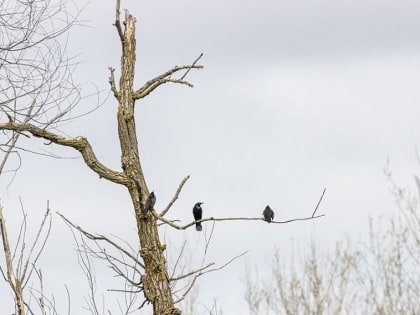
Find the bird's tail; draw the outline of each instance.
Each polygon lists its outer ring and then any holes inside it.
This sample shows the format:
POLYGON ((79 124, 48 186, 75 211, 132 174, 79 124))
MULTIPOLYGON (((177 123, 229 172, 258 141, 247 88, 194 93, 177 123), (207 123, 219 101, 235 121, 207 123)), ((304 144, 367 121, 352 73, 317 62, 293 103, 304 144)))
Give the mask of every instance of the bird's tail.
POLYGON ((196 231, 202 231, 202 227, 201 222, 197 222, 199 223, 196 223, 196 231))

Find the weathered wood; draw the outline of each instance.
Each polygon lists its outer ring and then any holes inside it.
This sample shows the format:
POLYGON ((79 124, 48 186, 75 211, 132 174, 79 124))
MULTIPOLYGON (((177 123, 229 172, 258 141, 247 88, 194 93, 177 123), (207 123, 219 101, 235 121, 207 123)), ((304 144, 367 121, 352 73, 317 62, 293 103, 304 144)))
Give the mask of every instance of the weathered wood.
POLYGON ((153 304, 153 314, 158 315, 172 315, 181 314, 180 310, 175 307, 166 266, 166 261, 163 253, 164 249, 159 238, 156 219, 150 212, 143 218, 142 211, 149 193, 140 162, 134 114, 135 100, 133 86, 136 56, 135 51, 136 47, 135 32, 135 18, 126 11, 125 15, 124 30, 122 38, 121 76, 119 82, 118 102, 119 102, 117 117, 118 121, 118 128, 121 150, 121 160, 123 172, 131 180, 127 187, 131 197, 137 221, 138 235, 141 247, 140 252, 145 267, 144 274, 141 279, 146 299, 153 304))

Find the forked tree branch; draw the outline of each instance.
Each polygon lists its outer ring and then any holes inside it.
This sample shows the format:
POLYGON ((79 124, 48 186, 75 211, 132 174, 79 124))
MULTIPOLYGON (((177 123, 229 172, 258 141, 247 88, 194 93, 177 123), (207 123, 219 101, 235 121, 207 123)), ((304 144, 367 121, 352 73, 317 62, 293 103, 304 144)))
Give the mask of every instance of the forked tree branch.
POLYGON ((196 64, 201 58, 203 55, 203 54, 202 52, 192 64, 189 68, 180 79, 181 80, 182 80, 187 76, 190 71, 196 64))
POLYGON ((203 54, 199 54, 201 55, 190 65, 182 66, 177 66, 158 76, 153 79, 148 81, 140 88, 133 93, 133 99, 139 99, 144 98, 161 85, 169 82, 173 83, 177 83, 186 85, 193 88, 193 85, 184 79, 191 69, 201 69, 204 67, 196 64, 203 54), (187 71, 178 79, 172 79, 171 77, 173 74, 183 70, 187 71))
POLYGON ((179 276, 170 278, 170 281, 177 281, 188 277, 193 275, 197 273, 203 273, 204 270, 214 265, 216 263, 212 262, 210 263, 209 263, 205 266, 198 269, 179 276))
POLYGON ((209 239, 206 238, 206 243, 202 260, 201 264, 201 268, 183 275, 176 277, 171 278, 171 281, 175 281, 189 277, 193 276, 192 281, 188 284, 186 289, 182 295, 182 296, 177 299, 174 303, 176 304, 180 302, 185 299, 185 298, 193 287, 198 278, 203 275, 207 273, 220 270, 231 264, 234 261, 245 255, 249 251, 246 251, 232 258, 221 266, 211 269, 207 269, 215 264, 213 262, 208 264, 204 267, 204 262, 206 258, 212 237, 214 231, 215 223, 213 223, 210 233, 209 239))
POLYGON ((247 250, 232 258, 224 264, 219 267, 212 269, 206 271, 201 274, 203 274, 215 271, 220 270, 224 268, 230 264, 234 261, 245 255, 250 251, 247 250))
POLYGON ((220 270, 232 263, 235 260, 247 254, 248 250, 232 258, 224 264, 219 267, 208 270, 205 270, 208 268, 216 264, 212 262, 203 267, 196 270, 190 272, 186 274, 171 278, 170 281, 175 281, 180 280, 195 274, 199 273, 199 275, 197 276, 203 275, 210 272, 220 270))
POLYGON ((144 269, 145 268, 143 264, 135 257, 128 251, 124 249, 124 248, 108 238, 102 235, 95 235, 85 230, 81 227, 80 226, 73 223, 63 215, 61 213, 57 212, 57 213, 65 222, 67 224, 71 227, 80 232, 89 239, 95 241, 103 241, 109 244, 120 252, 124 254, 131 259, 142 268, 144 269))
POLYGON ((45 246, 49 236, 51 229, 51 218, 50 214, 49 199, 47 202, 47 208, 32 245, 28 254, 22 271, 20 277, 20 281, 22 285, 22 288, 24 288, 31 277, 32 272, 35 270, 35 266, 45 246), (48 228, 46 234, 47 235, 42 242, 40 248, 37 252, 34 259, 30 262, 30 258, 34 253, 35 248, 38 244, 40 242, 40 238, 43 231, 48 218, 49 218, 48 224, 48 228), (29 272, 28 276, 26 276, 27 271, 30 263, 32 267, 29 272))
POLYGON ((125 174, 113 170, 105 166, 97 159, 91 146, 87 139, 85 137, 67 138, 28 123, 23 123, 9 122, 7 123, 0 123, 0 130, 10 130, 30 133, 34 136, 48 140, 53 143, 64 146, 71 147, 79 151, 88 167, 98 174, 102 178, 106 179, 119 184, 126 185, 130 184, 130 179, 125 174))
POLYGON ((312 215, 312 217, 314 217, 322 200, 326 191, 326 189, 325 187, 320 198, 316 206, 312 215))
MULTIPOLYGON (((94 288, 95 284, 95 278, 92 257, 106 261, 109 268, 115 272, 116 277, 122 278, 125 282, 124 289, 109 289, 109 291, 126 293, 125 299, 127 309, 125 313, 130 313, 129 310, 133 308, 138 293, 142 292, 144 288, 140 280, 144 270, 144 266, 139 260, 135 252, 126 241, 126 245, 134 252, 131 253, 120 245, 105 236, 91 233, 85 230, 79 226, 73 223, 61 214, 57 212, 69 227, 76 243, 77 251, 79 259, 79 264, 82 268, 85 275, 88 280, 90 289, 89 300, 89 308, 93 313, 98 314, 95 310, 97 307, 94 288), (116 249, 117 255, 110 254, 109 247, 104 247, 103 242, 108 243, 112 249, 116 249), (80 232, 81 243, 79 242, 75 232, 80 232), (93 241, 94 246, 89 245, 88 240, 93 241), (119 259, 116 255, 121 256, 119 259)), ((139 255, 138 250, 137 255, 139 255)))

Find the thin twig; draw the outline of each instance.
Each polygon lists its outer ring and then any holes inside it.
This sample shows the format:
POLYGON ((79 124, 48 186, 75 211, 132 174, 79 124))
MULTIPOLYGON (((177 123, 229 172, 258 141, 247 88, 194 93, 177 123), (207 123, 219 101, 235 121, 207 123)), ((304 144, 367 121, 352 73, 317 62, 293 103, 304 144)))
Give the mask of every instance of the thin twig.
POLYGON ((316 212, 323 198, 326 191, 326 189, 325 187, 320 198, 311 217, 314 218, 316 212))
POLYGON ((170 281, 177 281, 185 278, 195 274, 198 273, 202 273, 202 271, 203 271, 211 266, 212 266, 216 263, 212 262, 205 266, 198 269, 190 272, 186 274, 175 277, 170 278, 170 281))
POLYGON ((115 81, 115 77, 114 75, 115 69, 111 67, 108 68, 110 72, 109 83, 111 87, 111 91, 112 91, 114 95, 117 100, 119 99, 119 94, 116 87, 115 81))
MULTIPOLYGON (((202 270, 197 272, 199 273, 195 275, 192 280, 187 287, 183 294, 178 300, 174 302, 175 304, 180 302, 180 301, 184 300, 187 295, 193 287, 198 278, 202 273, 201 271, 203 270, 208 267, 205 267, 204 269, 204 263, 207 256, 208 249, 212 238, 215 226, 215 222, 213 222, 209 237, 208 236, 208 239, 206 234, 204 234, 206 242, 205 243, 205 247, 203 256, 201 262, 201 269, 202 270)), ((207 266, 209 267, 213 263, 207 266)))
POLYGON ((123 253, 129 257, 135 262, 142 268, 144 269, 145 268, 143 264, 135 257, 130 253, 119 245, 114 242, 108 238, 102 235, 92 235, 94 234, 88 232, 81 227, 73 223, 63 215, 61 213, 57 212, 57 213, 67 224, 80 232, 88 238, 92 240, 99 240, 107 242, 119 251, 123 253))
POLYGON ((38 299, 40 301, 38 302, 42 313, 42 315, 46 315, 46 309, 44 296, 44 291, 43 278, 42 274, 41 269, 38 270, 34 268, 37 275, 39 279, 40 283, 40 295, 38 299))
POLYGON ((177 200, 182 189, 187 180, 190 178, 190 174, 183 179, 179 185, 175 194, 171 201, 170 201, 168 205, 159 215, 161 217, 162 217, 167 213, 174 203, 177 200))
POLYGON ((17 142, 20 135, 20 133, 14 133, 12 136, 12 142, 9 146, 8 144, 8 148, 5 153, 1 163, 0 166, 0 174, 4 173, 3 172, 3 170, 7 160, 8 160, 9 156, 12 152, 17 142))
POLYGON ((186 239, 183 243, 183 244, 179 252, 176 262, 175 262, 171 276, 171 279, 175 279, 173 277, 180 261, 182 255, 185 249, 186 243, 186 239))
POLYGON ((181 80, 183 80, 187 75, 190 71, 196 64, 203 55, 203 53, 201 53, 197 59, 192 63, 191 67, 188 68, 188 69, 180 79, 181 80))
MULTIPOLYGON (((232 258, 227 262, 219 267, 212 269, 208 270, 204 270, 210 266, 215 264, 213 263, 212 263, 201 269, 204 271, 198 273, 194 278, 190 286, 189 287, 180 298, 175 301, 174 304, 178 303, 185 299, 186 296, 189 292, 193 286, 198 277, 199 277, 207 273, 220 270, 231 264, 233 262, 248 253, 248 250, 232 258)), ((192 274, 194 273, 190 273, 186 275, 184 276, 187 276, 192 274)), ((182 279, 182 275, 180 278, 182 279)))
MULTIPOLYGON (((47 232, 45 237, 38 252, 35 257, 32 263, 34 267, 39 258, 45 246, 49 236, 51 229, 51 218, 50 213, 49 200, 47 200, 47 208, 37 233, 27 257, 25 265, 21 275, 20 274, 20 279, 21 283, 24 283, 23 288, 26 284, 28 280, 29 282, 30 276, 26 277, 27 268, 30 262, 30 258, 32 255, 34 251, 35 247, 38 243, 40 237, 48 217, 49 219, 49 224, 47 232)), ((31 269, 30 273, 31 274, 34 269, 31 269)))
POLYGON ((220 267, 205 271, 201 275, 211 272, 220 270, 224 268, 230 264, 237 259, 245 255, 250 251, 248 250, 247 250, 242 253, 232 258, 227 262, 221 266, 220 267))
POLYGON ((70 315, 71 313, 71 298, 69 290, 66 284, 64 286, 66 291, 68 303, 68 309, 67 314, 70 315))

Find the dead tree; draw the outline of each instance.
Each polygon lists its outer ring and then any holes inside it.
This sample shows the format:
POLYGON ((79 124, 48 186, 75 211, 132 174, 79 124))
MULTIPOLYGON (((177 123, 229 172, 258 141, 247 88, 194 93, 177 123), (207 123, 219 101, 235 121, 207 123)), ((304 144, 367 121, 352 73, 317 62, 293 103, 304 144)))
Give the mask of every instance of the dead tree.
MULTIPOLYGON (((118 131, 121 153, 121 170, 113 170, 102 163, 97 157, 88 139, 82 136, 68 137, 59 133, 58 124, 72 107, 70 106, 64 111, 57 110, 55 115, 49 114, 50 107, 45 102, 40 104, 34 112, 24 113, 17 111, 15 107, 6 106, 1 109, 7 116, 7 121, 0 122, 0 130, 45 139, 49 144, 70 147, 78 151, 88 167, 102 178, 126 187, 131 198, 135 214, 139 244, 139 252, 142 260, 139 264, 143 270, 140 285, 146 300, 153 305, 153 313, 157 315, 171 315, 182 314, 176 306, 171 286, 171 281, 176 281, 183 277, 192 276, 203 273, 203 269, 187 273, 183 276, 173 277, 169 275, 167 264, 164 253, 166 246, 161 243, 158 231, 158 223, 166 224, 177 229, 185 229, 193 226, 195 221, 182 226, 163 218, 177 198, 183 185, 188 177, 181 183, 173 199, 165 209, 159 213, 153 208, 143 216, 143 212, 149 193, 148 186, 141 167, 135 117, 136 102, 148 95, 161 85, 168 83, 175 83, 192 87, 192 84, 185 80, 188 73, 193 69, 199 69, 203 67, 197 64, 201 55, 190 65, 175 67, 147 82, 141 87, 134 87, 135 63, 136 59, 135 18, 126 10, 124 14, 124 21, 120 22, 120 1, 117 0, 115 26, 122 48, 122 52, 120 68, 120 77, 116 81, 114 68, 110 68, 109 84, 118 106, 117 115, 118 131), (42 114, 37 118, 33 113, 42 114)), ((261 218, 205 218, 200 221, 244 220, 264 220, 261 218)), ((285 223, 296 220, 303 220, 316 218, 315 214, 317 206, 311 217, 272 223, 285 223)), ((101 236, 95 236, 83 230, 85 235, 94 240, 105 239, 101 236)), ((56 98, 56 109, 60 109, 60 102, 65 99, 56 98)), ((39 99, 33 97, 33 105, 39 99)), ((16 97, 9 104, 15 104, 16 97)))
MULTIPOLYGON (((112 170, 98 160, 89 141, 84 137, 65 137, 56 132, 51 131, 48 127, 57 122, 68 112, 60 113, 54 116, 48 116, 47 102, 41 103, 36 112, 42 113, 41 117, 47 119, 40 124, 34 117, 32 111, 22 118, 21 112, 15 108, 3 103, 2 110, 7 116, 8 121, 0 124, 0 130, 8 130, 18 134, 30 134, 35 137, 42 138, 58 145, 71 147, 79 151, 88 167, 103 178, 126 187, 131 197, 137 223, 137 228, 140 246, 140 253, 144 263, 144 273, 141 280, 146 299, 153 304, 154 314, 180 314, 180 312, 174 305, 164 253, 165 248, 160 241, 156 222, 157 218, 150 212, 145 216, 141 215, 149 192, 140 163, 134 113, 136 101, 146 96, 159 86, 165 83, 172 82, 193 86, 183 79, 191 69, 198 69, 203 67, 194 63, 188 66, 175 67, 163 74, 147 82, 140 88, 133 87, 135 68, 136 52, 135 29, 135 18, 126 11, 123 26, 120 20, 120 5, 118 0, 117 2, 115 26, 122 45, 121 70, 118 88, 114 78, 114 69, 110 69, 111 74, 109 80, 112 91, 118 103, 117 121, 121 152, 121 161, 122 171, 112 170), (170 76, 184 70, 183 76, 175 80, 170 76)), ((11 95, 8 99, 10 104, 15 105, 20 95, 11 95)), ((15 49, 11 46, 3 48, 15 49)), ((36 104, 35 96, 32 104, 36 104)), ((54 83, 46 81, 50 84, 54 83)))

